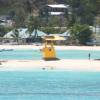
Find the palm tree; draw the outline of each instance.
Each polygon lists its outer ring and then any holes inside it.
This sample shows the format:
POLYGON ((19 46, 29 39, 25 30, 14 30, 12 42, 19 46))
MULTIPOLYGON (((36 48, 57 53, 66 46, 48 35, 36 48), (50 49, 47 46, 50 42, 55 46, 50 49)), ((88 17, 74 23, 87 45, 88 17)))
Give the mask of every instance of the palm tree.
POLYGON ((34 35, 34 41, 36 41, 36 40, 38 36, 38 35, 37 31, 40 25, 39 24, 39 18, 31 16, 30 17, 28 23, 28 28, 29 38, 32 38, 32 34, 33 30, 35 34, 34 35))
POLYGON ((71 39, 74 40, 74 43, 77 42, 81 44, 85 44, 87 40, 88 41, 90 39, 95 38, 92 36, 93 34, 88 25, 84 24, 77 24, 77 23, 73 25, 74 26, 70 28, 70 31, 71 39))
POLYGON ((15 33, 11 35, 15 41, 19 44, 19 38, 21 38, 19 34, 19 33, 18 29, 14 29, 13 33, 15 33))

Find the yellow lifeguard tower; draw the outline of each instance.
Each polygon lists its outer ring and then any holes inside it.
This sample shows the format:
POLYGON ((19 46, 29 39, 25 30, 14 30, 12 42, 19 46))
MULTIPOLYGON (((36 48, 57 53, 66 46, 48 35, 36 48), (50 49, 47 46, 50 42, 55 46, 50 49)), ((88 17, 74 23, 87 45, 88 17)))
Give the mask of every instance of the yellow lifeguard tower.
POLYGON ((45 42, 45 45, 42 50, 43 54, 43 59, 46 60, 58 60, 58 58, 56 56, 56 52, 54 47, 53 42, 59 40, 66 40, 62 37, 58 36, 47 36, 43 37, 43 38, 45 42))

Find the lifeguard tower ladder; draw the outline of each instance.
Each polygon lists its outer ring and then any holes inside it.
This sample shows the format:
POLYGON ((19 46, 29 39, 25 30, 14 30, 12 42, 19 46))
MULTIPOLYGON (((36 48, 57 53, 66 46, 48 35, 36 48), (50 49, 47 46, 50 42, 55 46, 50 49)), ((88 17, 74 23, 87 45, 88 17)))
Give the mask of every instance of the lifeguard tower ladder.
POLYGON ((57 36, 46 36, 44 37, 43 37, 45 44, 42 50, 43 54, 43 59, 46 60, 60 60, 56 57, 56 53, 53 42, 59 40, 64 40, 64 38, 57 36))

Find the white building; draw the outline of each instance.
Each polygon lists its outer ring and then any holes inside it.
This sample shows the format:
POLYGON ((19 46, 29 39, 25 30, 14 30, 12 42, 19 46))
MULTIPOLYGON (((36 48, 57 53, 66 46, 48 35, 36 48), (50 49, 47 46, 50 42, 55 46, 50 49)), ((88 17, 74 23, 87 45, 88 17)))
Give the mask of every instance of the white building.
POLYGON ((50 4, 52 5, 47 5, 47 7, 49 15, 64 15, 67 11, 69 7, 69 5, 61 4, 50 4))

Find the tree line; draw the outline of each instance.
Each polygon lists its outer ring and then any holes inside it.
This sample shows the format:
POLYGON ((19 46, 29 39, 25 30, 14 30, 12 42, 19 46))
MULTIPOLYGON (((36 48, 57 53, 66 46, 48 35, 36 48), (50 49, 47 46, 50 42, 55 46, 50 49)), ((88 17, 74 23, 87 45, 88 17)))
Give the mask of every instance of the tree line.
MULTIPOLYGON (((42 30, 47 33, 61 33, 67 30, 68 29, 70 29, 72 34, 71 35, 71 39, 76 40, 80 41, 79 42, 84 44, 85 41, 93 36, 91 31, 89 31, 89 26, 92 26, 97 23, 98 24, 100 24, 100 18, 97 16, 100 16, 100 0, 0 0, 0 10, 9 7, 8 11, 5 12, 15 21, 15 26, 14 24, 13 28, 16 29, 20 27, 27 27, 29 30, 30 36, 31 34, 31 33, 35 28, 35 30, 39 29, 42 30), (41 9, 47 4, 52 4, 55 3, 63 3, 71 6, 70 7, 71 14, 66 13, 64 17, 64 24, 61 24, 59 17, 51 17, 50 20, 47 21, 42 18, 41 13, 41 9), (60 27, 66 27, 66 30, 65 28, 63 29, 60 27), (54 28, 57 27, 59 28, 54 28), (89 33, 91 34, 86 34, 89 33)), ((0 28, 3 32, 4 32, 4 29, 0 28)), ((37 33, 38 32, 36 32, 35 37, 37 33)))

